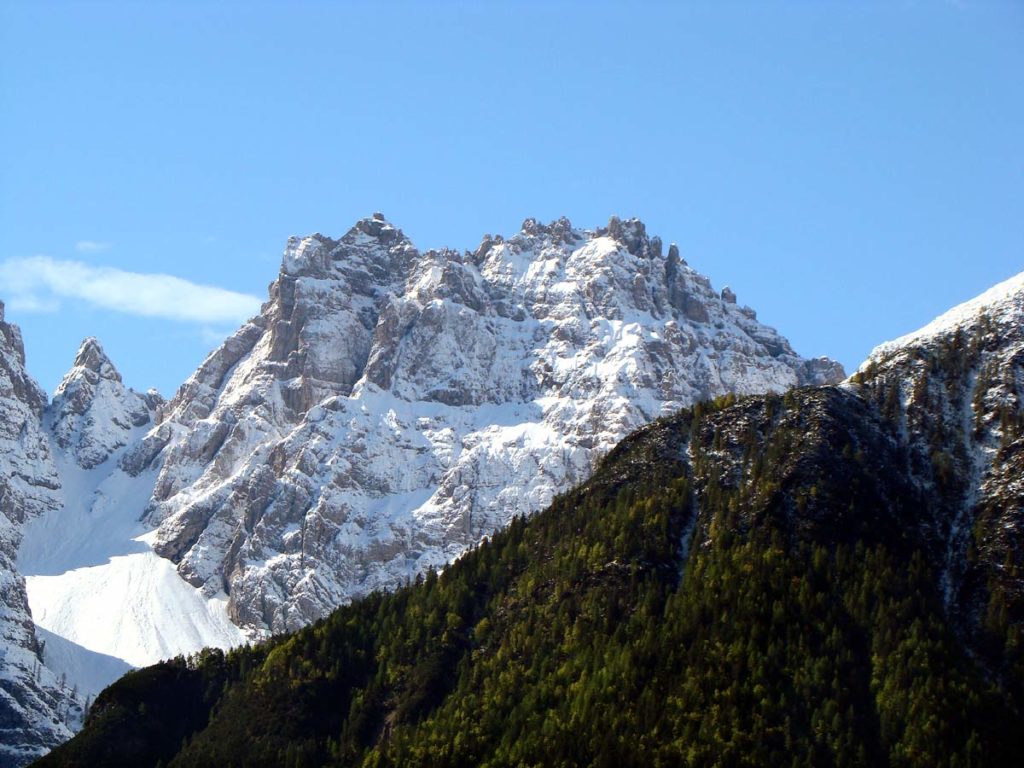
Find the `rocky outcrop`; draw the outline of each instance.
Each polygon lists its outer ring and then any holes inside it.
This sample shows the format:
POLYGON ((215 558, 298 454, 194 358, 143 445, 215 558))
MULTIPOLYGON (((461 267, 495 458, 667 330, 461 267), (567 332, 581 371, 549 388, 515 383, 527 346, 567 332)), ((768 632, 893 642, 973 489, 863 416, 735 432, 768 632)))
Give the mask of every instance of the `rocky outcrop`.
POLYGON ((14 565, 25 521, 58 507, 59 480, 41 423, 46 395, 25 370, 25 356, 19 328, 4 321, 4 306, 0 302, 0 768, 22 765, 69 737, 81 719, 83 703, 75 691, 44 664, 43 646, 37 636, 27 599, 24 579, 14 565))
POLYGON ((844 375, 836 362, 802 360, 779 333, 757 322, 754 312, 724 298, 658 238, 649 238, 641 221, 613 219, 601 230, 576 229, 564 218, 546 225, 529 218, 512 238, 486 236, 475 252, 418 251, 401 231, 376 213, 336 240, 319 234, 289 240, 277 279, 261 312, 210 355, 161 412, 160 422, 120 462, 130 474, 159 469, 146 521, 158 527, 154 548, 177 563, 181 575, 210 594, 228 593, 233 618, 244 627, 276 631, 294 628, 369 590, 393 587, 426 567, 440 566, 518 515, 541 509, 557 493, 586 477, 597 458, 635 427, 689 403, 719 394, 782 391, 798 384, 836 381, 844 375))

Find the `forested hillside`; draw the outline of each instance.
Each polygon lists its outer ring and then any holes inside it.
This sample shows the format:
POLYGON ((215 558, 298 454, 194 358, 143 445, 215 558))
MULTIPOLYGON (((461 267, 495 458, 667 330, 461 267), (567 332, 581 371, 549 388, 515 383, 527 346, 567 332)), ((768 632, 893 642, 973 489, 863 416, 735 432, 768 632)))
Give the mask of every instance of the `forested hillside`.
POLYGON ((947 615, 942 576, 945 552, 930 533, 945 501, 917 477, 901 421, 885 414, 885 398, 865 383, 702 404, 633 434, 606 457, 591 480, 527 522, 522 518, 444 571, 386 595, 375 595, 340 609, 315 625, 257 648, 207 652, 129 674, 98 697, 83 732, 39 762, 39 766, 592 765, 802 765, 985 766, 1013 764, 1022 747, 1020 666, 996 664, 1019 633, 1019 616, 988 623, 984 658, 947 615))

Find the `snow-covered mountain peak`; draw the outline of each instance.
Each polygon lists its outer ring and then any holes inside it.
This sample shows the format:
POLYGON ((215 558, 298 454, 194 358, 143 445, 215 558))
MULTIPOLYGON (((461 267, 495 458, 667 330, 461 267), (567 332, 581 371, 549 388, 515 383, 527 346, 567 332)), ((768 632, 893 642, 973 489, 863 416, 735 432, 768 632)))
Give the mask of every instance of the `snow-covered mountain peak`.
POLYGON ((216 412, 242 407, 263 414, 276 424, 295 423, 312 405, 328 397, 349 394, 361 376, 369 355, 380 304, 387 295, 402 292, 406 279, 419 255, 404 234, 378 214, 359 221, 338 240, 319 234, 288 238, 279 275, 269 288, 269 298, 258 314, 213 352, 179 390, 166 409, 166 419, 189 425, 216 412))
POLYGON ((121 382, 121 376, 103 349, 99 341, 94 337, 88 337, 83 340, 75 357, 72 369, 66 374, 57 391, 61 392, 69 380, 79 375, 95 374, 92 378, 103 378, 121 382))
POLYGON ((341 238, 336 240, 319 233, 303 237, 294 236, 289 238, 283 258, 281 275, 296 277, 336 278, 343 277, 355 266, 367 268, 374 262, 383 267, 394 267, 395 254, 411 248, 411 244, 401 231, 386 220, 381 213, 357 221, 341 238))
MULTIPOLYGON (((507 239, 509 242, 532 245, 544 244, 549 245, 566 245, 600 237, 607 237, 624 247, 631 253, 639 255, 644 252, 649 252, 653 255, 661 256, 661 241, 659 237, 648 238, 645 224, 637 217, 625 219, 612 215, 606 226, 593 229, 577 228, 564 216, 545 224, 532 217, 524 220, 518 233, 507 239)), ((503 242, 499 236, 496 242, 503 242)))
POLYGON ((160 400, 149 395, 142 395, 124 386, 121 376, 97 339, 88 336, 82 343, 75 357, 73 366, 62 379, 47 410, 46 421, 57 447, 71 457, 80 468, 89 469, 103 462, 117 449, 126 445, 132 439, 133 431, 150 424, 160 400))
POLYGON ((584 234, 582 230, 575 230, 571 223, 565 216, 546 224, 541 222, 531 216, 522 222, 519 232, 512 236, 508 240, 524 239, 533 240, 545 238, 553 243, 570 243, 574 240, 581 239, 584 234))
POLYGON ((559 491, 586 477, 594 460, 633 428, 694 401, 730 392, 752 393, 841 379, 838 363, 800 359, 782 336, 712 289, 711 284, 635 219, 612 218, 604 228, 579 230, 563 217, 545 225, 531 218, 511 237, 485 237, 474 253, 442 249, 420 252, 397 227, 379 214, 360 220, 339 239, 317 234, 287 241, 281 270, 260 313, 214 351, 162 412, 161 422, 122 458, 121 466, 136 477, 151 467, 157 476, 145 520, 156 527, 154 550, 177 563, 179 574, 210 596, 227 593, 232 617, 245 628, 276 631, 300 626, 336 605, 373 589, 390 587, 427 566, 439 566, 518 514, 542 508, 559 491))
POLYGON ((648 238, 644 223, 639 218, 631 218, 623 220, 616 216, 611 216, 606 227, 597 231, 597 235, 605 235, 626 247, 629 252, 635 255, 648 257, 661 256, 660 249, 660 240, 655 237, 653 241, 657 243, 658 247, 652 248, 652 239, 648 238))

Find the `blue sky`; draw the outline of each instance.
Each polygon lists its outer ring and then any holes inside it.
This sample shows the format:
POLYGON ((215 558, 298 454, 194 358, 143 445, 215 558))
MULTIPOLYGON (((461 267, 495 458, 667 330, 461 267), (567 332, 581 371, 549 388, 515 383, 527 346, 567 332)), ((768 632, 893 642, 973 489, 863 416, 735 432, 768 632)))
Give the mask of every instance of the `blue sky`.
POLYGON ((806 355, 830 354, 852 370, 877 343, 908 331, 1024 267, 1024 4, 928 1, 879 3, 277 3, 25 3, 0 0, 0 297, 8 302, 7 319, 23 326, 30 370, 52 392, 83 336, 98 335, 131 386, 173 392, 223 334, 264 297, 287 236, 318 231, 339 236, 359 217, 381 210, 421 247, 475 247, 483 233, 511 234, 528 215, 548 221, 564 214, 579 226, 602 226, 611 214, 640 217, 718 287, 727 284, 806 355))

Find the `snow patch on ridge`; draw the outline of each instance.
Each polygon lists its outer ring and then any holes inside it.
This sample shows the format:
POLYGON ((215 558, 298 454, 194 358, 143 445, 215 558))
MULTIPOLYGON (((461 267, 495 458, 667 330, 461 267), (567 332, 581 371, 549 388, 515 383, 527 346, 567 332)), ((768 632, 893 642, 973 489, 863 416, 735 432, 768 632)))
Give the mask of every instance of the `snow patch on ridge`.
POLYGON ((44 650, 43 655, 46 666, 78 688, 79 695, 93 698, 113 681, 132 669, 131 665, 121 659, 90 651, 60 636, 37 626, 36 631, 44 650))

